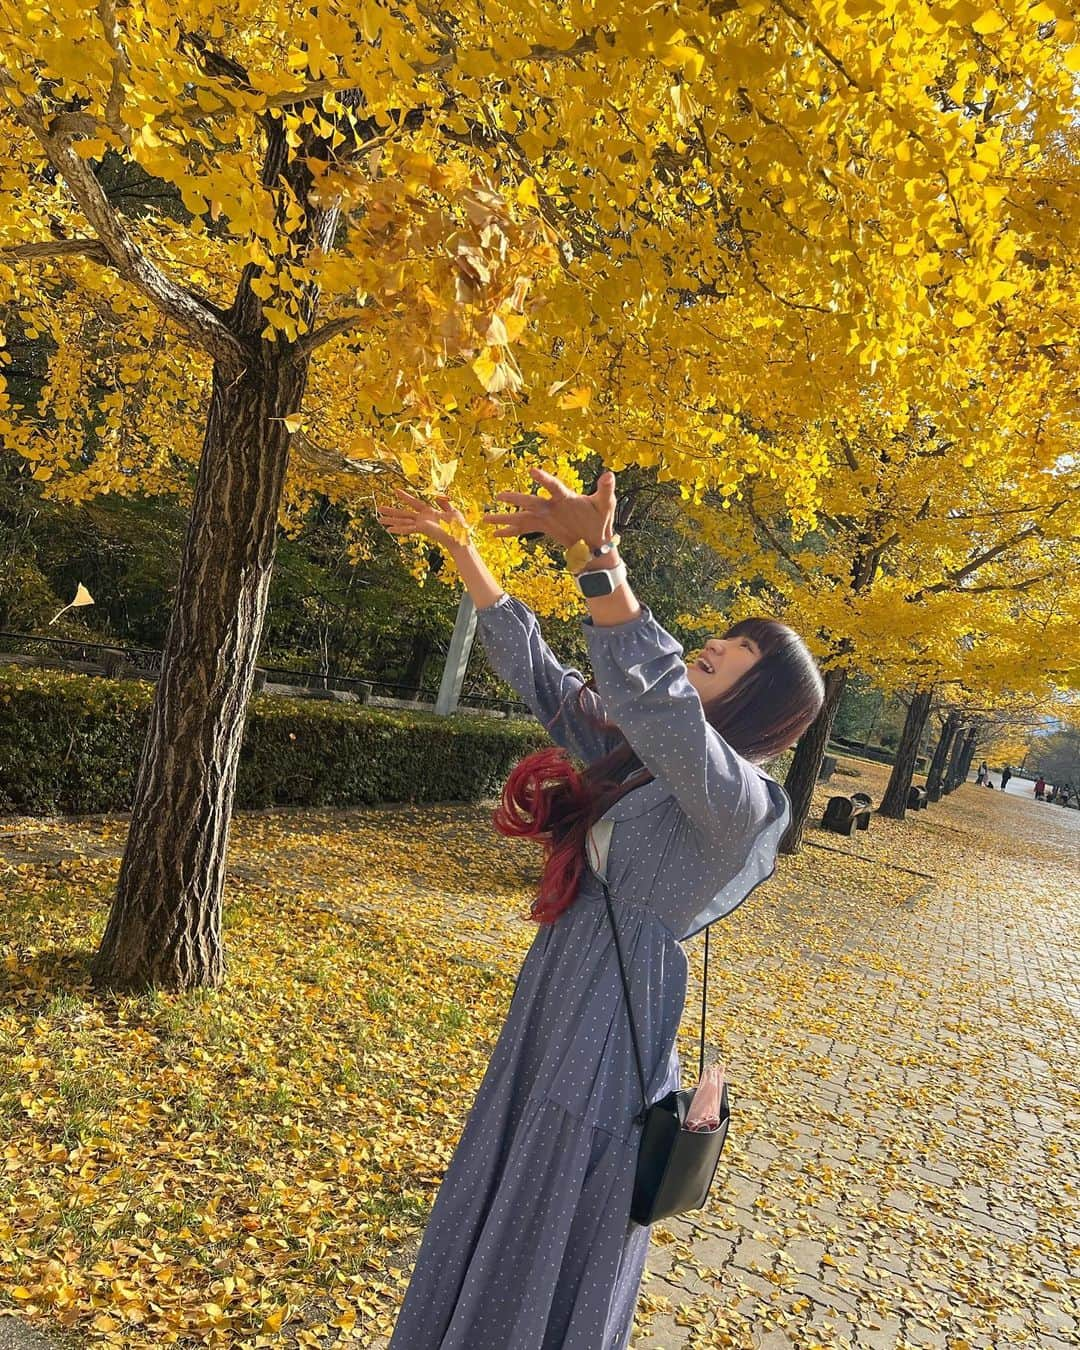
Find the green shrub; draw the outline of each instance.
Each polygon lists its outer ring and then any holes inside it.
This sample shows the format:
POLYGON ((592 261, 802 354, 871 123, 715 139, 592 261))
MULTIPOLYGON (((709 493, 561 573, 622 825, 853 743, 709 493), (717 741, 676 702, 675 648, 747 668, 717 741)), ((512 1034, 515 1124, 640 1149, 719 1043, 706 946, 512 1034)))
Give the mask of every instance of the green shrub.
MULTIPOLYGON (((283 806, 342 807, 383 802, 475 801, 497 796, 511 767, 522 756, 551 742, 538 725, 526 720, 502 721, 463 714, 448 719, 424 712, 385 710, 335 703, 256 694, 250 701, 238 772, 235 805, 240 808, 283 806)), ((129 810, 154 688, 148 684, 11 666, 0 668, 0 814, 40 815, 113 812, 129 810)), ((765 767, 783 783, 791 751, 765 767)))
MULTIPOLYGON (((539 726, 527 721, 506 722, 466 715, 444 718, 427 713, 377 710, 353 705, 257 695, 250 702, 237 779, 236 806, 246 808, 294 805, 340 807, 381 802, 478 800, 497 795, 512 765, 523 755, 550 742, 539 726)), ((130 810, 153 691, 149 684, 14 667, 0 667, 0 814, 67 814, 130 810)))

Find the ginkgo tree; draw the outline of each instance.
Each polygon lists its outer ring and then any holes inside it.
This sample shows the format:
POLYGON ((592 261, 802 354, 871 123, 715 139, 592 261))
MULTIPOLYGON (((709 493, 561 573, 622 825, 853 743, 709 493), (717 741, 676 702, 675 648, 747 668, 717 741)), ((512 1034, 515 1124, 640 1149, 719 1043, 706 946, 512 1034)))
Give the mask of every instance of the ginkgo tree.
MULTIPOLYGON (((48 359, 39 393, 0 404, 4 443, 53 494, 77 501, 99 492, 191 492, 191 519, 116 898, 95 973, 116 986, 205 984, 221 980, 220 897, 235 770, 278 528, 298 519, 316 494, 359 506, 385 478, 454 491, 473 525, 498 489, 526 485, 526 461, 538 458, 572 481, 583 462, 652 467, 694 499, 710 490, 733 498, 750 479, 779 492, 792 519, 813 527, 834 433, 853 435, 869 396, 884 423, 905 425, 913 397, 955 443, 976 419, 984 459, 1006 461, 1023 439, 1016 431, 1068 365, 1075 331, 1070 236, 1075 160, 1075 24, 1064 0, 1034 4, 863 0, 692 0, 675 8, 606 0, 466 0, 449 10, 377 0, 320 0, 320 4, 197 0, 179 9, 103 0, 0 1, 5 40, 0 65, 0 287, 11 345, 37 343, 48 359)), ((574 594, 517 544, 486 541, 496 567, 525 567, 521 587, 541 609, 568 613, 574 594)))
MULTIPOLYGON (((683 620, 718 631, 731 619, 764 609, 782 615, 813 643, 826 673, 824 708, 800 741, 785 781, 794 816, 782 848, 792 853, 799 847, 833 720, 851 672, 865 670, 885 692, 908 691, 910 707, 885 810, 900 816, 935 685, 1004 698, 1068 688, 1080 670, 1079 586, 1071 563, 1080 533, 1080 461, 1061 454, 1056 438, 1041 448, 1025 438, 1008 458, 989 452, 975 423, 963 448, 943 443, 935 428, 914 417, 904 432, 892 433, 865 410, 859 434, 836 436, 829 480, 821 485, 816 530, 795 531, 779 492, 762 483, 745 484, 738 502, 727 510, 710 502, 687 508, 697 533, 730 559, 732 574, 745 580, 728 615, 707 609, 683 620)), ((1060 408, 1062 436, 1068 433, 1068 408, 1060 408)))

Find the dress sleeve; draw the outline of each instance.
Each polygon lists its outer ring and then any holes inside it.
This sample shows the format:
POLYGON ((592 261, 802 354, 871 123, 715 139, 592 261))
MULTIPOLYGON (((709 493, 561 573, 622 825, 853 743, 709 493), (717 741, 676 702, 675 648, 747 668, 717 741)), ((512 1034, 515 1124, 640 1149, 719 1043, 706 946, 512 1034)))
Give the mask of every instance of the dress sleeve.
MULTIPOLYGON (((586 683, 581 673, 560 663, 544 639, 535 613, 520 600, 504 593, 492 605, 476 609, 477 629, 492 669, 516 691, 556 742, 586 763, 599 759, 611 749, 618 738, 612 733, 604 733, 592 727, 577 709, 578 694, 586 683)), ((604 706, 594 690, 586 689, 581 701, 584 708, 601 717, 606 716, 604 706)))
POLYGON ((785 797, 756 767, 739 755, 706 720, 700 697, 687 677, 682 645, 655 620, 649 608, 643 605, 640 616, 617 625, 597 626, 588 616, 583 622, 597 689, 611 720, 617 724, 643 763, 666 782, 686 816, 695 824, 705 841, 717 839, 752 841, 787 812, 785 797))

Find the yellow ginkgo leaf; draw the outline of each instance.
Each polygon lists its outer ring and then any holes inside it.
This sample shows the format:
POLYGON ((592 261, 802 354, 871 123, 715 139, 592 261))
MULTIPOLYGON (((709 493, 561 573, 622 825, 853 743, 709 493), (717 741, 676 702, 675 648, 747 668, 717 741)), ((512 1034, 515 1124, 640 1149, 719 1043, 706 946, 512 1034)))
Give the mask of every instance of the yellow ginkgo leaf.
POLYGON ((444 492, 448 489, 456 474, 459 461, 455 458, 443 464, 433 452, 431 457, 432 461, 431 470, 431 482, 434 489, 440 492, 444 492))
POLYGON ((983 36, 995 33, 1006 27, 1006 20, 997 10, 989 10, 977 18, 972 25, 974 31, 983 36))
POLYGON ((568 410, 579 409, 586 410, 591 400, 592 390, 586 386, 580 386, 561 396, 557 402, 560 409, 568 410))

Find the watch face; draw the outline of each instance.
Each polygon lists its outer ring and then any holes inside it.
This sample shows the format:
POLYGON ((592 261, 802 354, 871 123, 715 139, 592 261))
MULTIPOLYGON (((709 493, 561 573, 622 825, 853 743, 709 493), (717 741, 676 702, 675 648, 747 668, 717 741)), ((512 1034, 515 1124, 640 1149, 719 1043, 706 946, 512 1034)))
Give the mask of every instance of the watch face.
POLYGON ((583 594, 588 597, 593 597, 611 594, 618 583, 613 574, 614 569, 601 569, 585 572, 579 575, 578 580, 579 586, 583 594))

